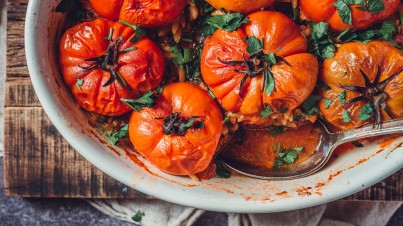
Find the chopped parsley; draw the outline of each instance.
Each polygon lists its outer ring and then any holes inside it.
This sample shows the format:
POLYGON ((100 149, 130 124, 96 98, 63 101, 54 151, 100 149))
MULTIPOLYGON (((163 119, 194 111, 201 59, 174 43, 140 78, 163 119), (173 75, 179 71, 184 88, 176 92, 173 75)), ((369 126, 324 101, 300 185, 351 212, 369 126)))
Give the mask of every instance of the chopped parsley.
POLYGON ((133 110, 138 111, 142 110, 145 107, 151 108, 154 106, 154 102, 155 100, 158 96, 155 91, 150 91, 146 93, 141 97, 137 99, 129 99, 121 98, 120 100, 133 109, 133 110))
POLYGON ((342 119, 344 123, 347 123, 351 121, 351 118, 348 111, 344 109, 342 112, 342 119))
POLYGON ((246 49, 249 54, 252 54, 262 49, 263 45, 262 44, 256 37, 252 36, 250 37, 246 37, 245 40, 247 43, 247 47, 246 49))
POLYGON ((80 92, 82 91, 81 88, 84 82, 84 80, 82 79, 77 79, 76 83, 76 87, 78 88, 80 92))
POLYGON ((269 105, 268 104, 264 104, 265 108, 264 110, 260 112, 261 119, 263 119, 269 116, 273 113, 273 111, 269 105))
POLYGON ((345 104, 346 100, 346 90, 343 90, 343 91, 339 93, 339 102, 343 104, 345 104))
POLYGON ((185 70, 185 75, 187 79, 193 80, 199 77, 200 75, 200 58, 202 50, 201 46, 197 45, 193 48, 187 48, 179 46, 180 45, 176 45, 172 47, 171 46, 170 50, 173 54, 172 60, 174 64, 185 70))
POLYGON ((266 95, 270 96, 271 94, 274 90, 275 80, 274 82, 274 77, 270 70, 265 70, 263 74, 264 76, 264 90, 266 94, 266 95))
POLYGON ((302 104, 301 106, 303 111, 308 114, 310 115, 314 115, 318 113, 319 111, 318 107, 317 106, 318 102, 322 99, 322 96, 318 95, 310 95, 302 104))
POLYGON ((384 10, 385 8, 384 4, 383 4, 382 0, 367 0, 369 1, 363 0, 337 0, 334 4, 342 21, 347 24, 352 25, 352 12, 350 6, 351 5, 360 5, 357 9, 363 10, 367 10, 374 14, 374 13, 378 13, 384 10))
POLYGON ((116 145, 118 141, 122 138, 127 137, 128 133, 128 125, 125 125, 116 132, 114 133, 111 132, 113 131, 106 131, 107 136, 108 134, 109 139, 113 145, 116 145))
POLYGON ((143 216, 145 216, 145 213, 143 211, 139 210, 132 216, 132 219, 133 221, 138 223, 141 222, 143 216))
POLYGON ((224 116, 226 117, 222 120, 222 124, 225 124, 230 121, 230 117, 228 116, 224 116))
POLYGON ((248 22, 248 18, 239 13, 226 13, 223 15, 207 16, 207 17, 204 21, 205 25, 201 28, 200 32, 203 36, 207 36, 212 34, 218 29, 222 29, 228 31, 234 31, 239 28, 242 24, 244 24, 248 22))
POLYGON ((366 103, 360 110, 360 112, 358 118, 359 120, 364 121, 365 121, 371 118, 373 110, 373 109, 370 103, 366 103))
POLYGON ((304 147, 296 147, 285 149, 282 147, 281 143, 278 143, 274 145, 274 153, 277 153, 277 156, 273 165, 273 168, 286 164, 293 164, 296 160, 298 157, 298 153, 304 150, 304 147))
POLYGON ((327 98, 324 99, 325 109, 328 109, 333 101, 330 99, 325 99, 327 98))
POLYGON ((329 24, 324 22, 321 22, 316 24, 312 23, 311 26, 311 37, 310 41, 312 46, 312 52, 319 57, 327 59, 328 58, 332 58, 336 49, 336 47, 333 42, 330 35, 329 28, 329 24))
POLYGON ((355 41, 365 43, 363 44, 370 42, 371 40, 380 39, 387 41, 393 45, 400 48, 393 39, 393 36, 396 31, 395 22, 394 20, 385 20, 379 25, 375 25, 370 28, 371 29, 363 30, 353 30, 349 28, 340 33, 337 37, 337 41, 341 43, 346 43, 351 41, 355 41))

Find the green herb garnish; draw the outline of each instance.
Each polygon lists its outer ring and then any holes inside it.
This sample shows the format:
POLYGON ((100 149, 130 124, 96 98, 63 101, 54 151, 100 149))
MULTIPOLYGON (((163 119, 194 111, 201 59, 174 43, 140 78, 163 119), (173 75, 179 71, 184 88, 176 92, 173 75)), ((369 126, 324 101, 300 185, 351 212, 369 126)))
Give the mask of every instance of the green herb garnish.
POLYGON ((133 221, 138 223, 141 222, 143 216, 145 216, 145 213, 143 211, 139 210, 138 210, 135 215, 132 216, 132 219, 133 221))
POLYGON ((82 91, 81 88, 84 82, 84 80, 82 79, 77 79, 76 83, 76 87, 78 88, 80 92, 82 91))
POLYGON ((342 112, 342 118, 344 123, 347 123, 351 121, 351 118, 348 111, 344 109, 342 112))
POLYGON ((310 115, 314 115, 318 113, 319 111, 318 107, 317 106, 318 102, 322 99, 322 96, 318 95, 310 95, 303 103, 301 106, 303 111, 308 114, 310 115))
POLYGON ((346 100, 346 90, 343 90, 343 91, 339 93, 339 102, 343 104, 345 104, 346 100))
POLYGON ((114 133, 111 132, 113 131, 106 131, 107 136, 108 134, 109 139, 113 145, 116 145, 118 141, 122 138, 127 137, 128 133, 128 125, 125 125, 116 132, 114 133))
POLYGON ((298 157, 298 153, 304 150, 304 147, 296 147, 285 149, 282 147, 280 143, 278 143, 274 145, 274 153, 277 153, 277 156, 274 163, 273 168, 286 164, 291 164, 295 163, 295 162, 298 157))
POLYGON ((121 98, 121 102, 122 101, 127 105, 133 109, 133 110, 138 111, 142 110, 145 107, 151 108, 154 106, 154 102, 158 96, 154 91, 150 91, 146 93, 141 97, 137 99, 129 99, 121 98))
POLYGON ((265 103, 264 106, 265 106, 265 110, 261 111, 260 113, 261 119, 263 119, 269 116, 273 113, 273 111, 270 106, 271 105, 269 105, 265 103))
POLYGON ((329 99, 324 98, 326 99, 324 99, 325 109, 328 109, 333 101, 329 99))
POLYGON ((358 118, 359 120, 364 121, 365 121, 371 118, 372 117, 373 109, 370 103, 366 103, 360 110, 360 112, 358 118))
POLYGON ((200 31, 200 32, 203 36, 207 36, 213 34, 216 30, 217 29, 222 29, 228 31, 234 31, 239 28, 242 24, 244 24, 248 22, 248 18, 239 13, 227 13, 223 15, 209 16, 204 19, 204 27, 203 25, 200 31))

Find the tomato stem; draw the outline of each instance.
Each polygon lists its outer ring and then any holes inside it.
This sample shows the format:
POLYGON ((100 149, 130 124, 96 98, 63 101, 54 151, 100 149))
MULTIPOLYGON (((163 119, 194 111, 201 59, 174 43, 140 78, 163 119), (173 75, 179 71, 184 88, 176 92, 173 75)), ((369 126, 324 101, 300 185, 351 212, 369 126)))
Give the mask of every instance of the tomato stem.
POLYGON ((366 74, 360 69, 360 72, 363 78, 365 83, 365 87, 358 86, 354 86, 339 84, 339 86, 347 90, 360 93, 361 95, 351 99, 344 104, 351 104, 360 101, 365 101, 370 104, 370 107, 375 110, 371 112, 372 123, 374 128, 381 125, 381 114, 380 109, 382 108, 387 114, 390 118, 394 118, 392 113, 390 109, 386 104, 386 100, 389 96, 384 90, 387 84, 402 72, 403 68, 397 72, 381 82, 378 81, 381 76, 381 68, 378 64, 378 70, 373 82, 371 82, 366 74))

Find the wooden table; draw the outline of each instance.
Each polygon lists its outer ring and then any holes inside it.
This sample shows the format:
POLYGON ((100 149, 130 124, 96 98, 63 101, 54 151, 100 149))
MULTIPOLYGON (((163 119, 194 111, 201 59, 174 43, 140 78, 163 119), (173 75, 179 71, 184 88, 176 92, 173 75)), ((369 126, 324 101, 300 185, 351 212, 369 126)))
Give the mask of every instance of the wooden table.
MULTIPOLYGON (((4 175, 6 195, 12 196, 35 197, 110 198, 128 198, 145 197, 145 195, 127 187, 106 175, 93 166, 76 152, 63 138, 48 119, 36 97, 27 70, 23 43, 25 14, 28 0, 8 0, 7 76, 5 95, 5 162, 4 175)), ((403 170, 372 187, 346 198, 352 200, 403 200, 403 170)))

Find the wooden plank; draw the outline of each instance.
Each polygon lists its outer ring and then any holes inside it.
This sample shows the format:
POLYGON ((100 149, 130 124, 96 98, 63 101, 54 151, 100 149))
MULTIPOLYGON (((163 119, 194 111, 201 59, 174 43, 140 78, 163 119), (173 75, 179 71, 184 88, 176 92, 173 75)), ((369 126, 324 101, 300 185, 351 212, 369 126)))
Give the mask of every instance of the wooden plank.
POLYGON ((25 16, 28 0, 9 0, 7 4, 8 10, 7 19, 7 76, 12 77, 18 77, 20 76, 27 77, 29 76, 26 64, 24 44, 24 28, 25 16))
POLYGON ((42 108, 38 107, 7 107, 5 110, 5 172, 5 193, 10 196, 39 197, 110 198, 124 198, 144 197, 146 196, 126 186, 103 173, 93 166, 87 161, 66 142, 48 119, 42 108))
POLYGON ((5 107, 42 107, 34 91, 30 78, 26 77, 25 78, 13 77, 9 77, 6 81, 5 91, 6 97, 4 100, 5 102, 5 107))

